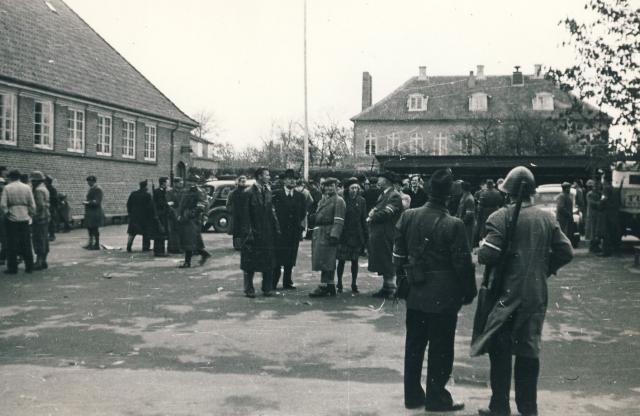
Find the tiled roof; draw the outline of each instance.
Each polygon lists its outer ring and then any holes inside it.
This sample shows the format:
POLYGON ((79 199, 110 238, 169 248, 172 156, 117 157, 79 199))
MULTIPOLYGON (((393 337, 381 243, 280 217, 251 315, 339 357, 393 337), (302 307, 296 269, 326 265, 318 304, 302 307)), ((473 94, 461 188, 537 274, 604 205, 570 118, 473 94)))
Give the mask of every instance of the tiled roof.
MULTIPOLYGON (((48 0, 55 10, 51 10, 44 0, 0 0, 0 79, 11 81, 87 100, 195 126, 198 124, 179 109, 61 0, 48 0)), ((103 2, 102 7, 108 7, 107 2, 103 2)))
MULTIPOLYGON (((483 80, 476 80, 475 87, 468 87, 468 76, 433 76, 423 80, 413 77, 383 99, 350 119, 354 121, 402 121, 425 120, 467 120, 493 118, 507 120, 513 117, 515 113, 524 112, 537 116, 546 117, 558 115, 561 111, 570 107, 573 98, 567 93, 555 87, 551 81, 526 77, 523 86, 512 86, 510 76, 488 76, 483 80), (533 111, 532 100, 539 92, 548 92, 554 96, 554 111, 533 111), (474 93, 488 93, 488 112, 473 112, 469 110, 469 97, 474 93), (416 93, 428 96, 427 111, 408 111, 407 104, 408 95, 416 93)), ((592 110, 597 112, 599 110, 588 106, 592 110)))

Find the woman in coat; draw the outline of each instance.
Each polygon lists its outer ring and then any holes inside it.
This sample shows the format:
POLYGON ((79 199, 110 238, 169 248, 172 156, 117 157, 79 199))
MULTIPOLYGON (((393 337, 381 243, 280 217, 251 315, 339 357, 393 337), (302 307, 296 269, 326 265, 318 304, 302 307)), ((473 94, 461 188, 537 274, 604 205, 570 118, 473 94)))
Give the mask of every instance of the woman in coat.
POLYGON ((333 178, 329 178, 322 184, 323 196, 318 205, 315 216, 315 226, 313 230, 312 241, 312 271, 321 271, 321 285, 308 295, 312 297, 336 296, 336 288, 334 282, 334 272, 336 268, 336 261, 338 245, 343 229, 345 213, 346 208, 344 199, 337 195, 337 179, 333 178))
POLYGON ((95 176, 92 175, 85 178, 89 187, 84 203, 85 209, 84 224, 88 231, 89 237, 89 243, 83 248, 90 250, 100 250, 99 231, 99 227, 103 225, 104 213, 102 206, 103 194, 101 187, 97 184, 97 180, 95 176))
POLYGON ((183 268, 187 268, 191 267, 191 260, 194 252, 201 255, 200 265, 204 264, 210 255, 205 249, 201 234, 202 218, 202 213, 205 206, 201 202, 201 193, 195 185, 187 191, 181 199, 178 209, 178 215, 177 219, 178 223, 181 248, 184 250, 185 256, 184 263, 178 267, 183 268))
POLYGON ((359 264, 358 262, 360 254, 367 243, 368 237, 366 202, 361 195, 361 189, 359 184, 357 178, 349 178, 345 184, 346 196, 345 194, 346 211, 344 221, 344 225, 337 252, 337 275, 338 279, 337 290, 340 294, 343 289, 342 278, 346 261, 351 261, 351 273, 352 279, 351 288, 353 293, 358 293, 357 283, 357 279, 359 264))

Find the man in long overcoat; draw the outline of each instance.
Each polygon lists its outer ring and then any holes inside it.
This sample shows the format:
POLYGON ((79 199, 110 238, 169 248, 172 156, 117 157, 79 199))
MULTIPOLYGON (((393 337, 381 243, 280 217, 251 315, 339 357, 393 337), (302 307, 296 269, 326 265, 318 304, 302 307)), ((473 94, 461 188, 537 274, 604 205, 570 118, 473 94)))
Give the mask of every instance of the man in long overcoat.
POLYGON ((598 225, 598 236, 602 238, 602 250, 599 256, 610 257, 617 248, 620 242, 621 235, 619 217, 619 197, 616 193, 610 182, 606 181, 603 185, 602 199, 599 204, 600 218, 598 225))
POLYGON ((336 266, 336 260, 338 244, 343 230, 346 207, 344 199, 337 194, 337 178, 328 178, 322 183, 323 195, 319 202, 316 213, 316 219, 312 243, 312 271, 321 271, 321 283, 314 291, 309 294, 310 297, 317 297, 336 296, 336 291, 334 277, 336 266))
POLYGON ((600 216, 599 212, 601 199, 602 195, 600 189, 600 182, 597 182, 590 178, 587 182, 587 187, 588 191, 586 197, 586 203, 587 207, 586 211, 585 230, 585 239, 589 241, 589 251, 592 253, 596 253, 600 251, 600 239, 598 235, 598 232, 600 216))
POLYGON ((132 245, 136 235, 142 235, 142 251, 145 252, 150 250, 151 235, 156 221, 155 209, 152 197, 148 190, 148 181, 144 180, 139 183, 139 189, 131 193, 127 201, 127 211, 129 219, 128 227, 127 231, 128 237, 126 249, 128 253, 132 251, 132 245))
POLYGON ((182 197, 186 191, 184 188, 184 179, 181 177, 174 177, 172 188, 167 191, 167 203, 170 207, 167 232, 168 232, 167 252, 173 254, 178 254, 182 252, 182 249, 180 245, 179 224, 177 219, 178 217, 178 210, 182 197))
POLYGON ((89 189, 83 202, 85 207, 84 224, 88 231, 89 239, 89 243, 83 248, 90 250, 100 250, 100 237, 99 228, 104 224, 104 212, 102 206, 103 194, 103 190, 97 183, 97 179, 94 175, 90 175, 86 179, 89 189))
POLYGON ((36 255, 36 259, 33 270, 42 270, 48 268, 47 260, 47 256, 49 252, 49 234, 48 236, 50 217, 49 201, 50 195, 45 183, 45 177, 41 171, 33 171, 30 176, 32 184, 34 200, 36 205, 36 209, 32 218, 31 232, 32 236, 33 248, 36 255))
POLYGON ((177 212, 178 232, 180 239, 180 245, 185 254, 184 261, 180 268, 187 268, 191 267, 191 261, 193 254, 200 254, 199 264, 203 265, 211 256, 206 250, 201 234, 202 230, 202 218, 206 203, 203 195, 198 188, 194 180, 190 180, 188 191, 184 192, 181 197, 177 212))
POLYGON ((289 169, 283 174, 284 187, 273 192, 273 204, 280 227, 280 233, 276 237, 275 252, 276 250, 276 265, 273 276, 273 288, 276 289, 281 275, 281 268, 283 273, 283 289, 288 290, 296 289, 293 283, 292 276, 292 270, 296 263, 299 244, 303 230, 302 225, 306 215, 306 199, 304 195, 296 190, 296 178, 293 169, 289 169))
POLYGON ((404 378, 405 404, 407 408, 424 408, 428 411, 454 411, 463 409, 464 404, 454 402, 446 386, 452 372, 454 356, 454 340, 457 323, 457 315, 462 305, 471 303, 477 293, 473 263, 464 225, 461 219, 449 215, 446 205, 453 183, 450 169, 442 169, 434 172, 430 180, 429 202, 422 207, 405 211, 398 222, 393 254, 395 266, 406 272, 409 283, 409 292, 407 300, 404 378), (428 344, 428 360, 426 391, 422 389, 421 380, 424 356, 428 344))
POLYGON ((232 242, 234 250, 240 250, 241 248, 243 237, 241 233, 243 228, 242 223, 243 219, 242 214, 243 214, 242 209, 243 199, 246 195, 245 191, 246 187, 246 175, 240 175, 236 181, 236 187, 229 193, 226 204, 226 209, 231 215, 231 222, 228 233, 232 236, 232 242))
POLYGON ((269 186, 270 174, 268 168, 257 168, 254 174, 256 182, 245 190, 246 195, 243 199, 242 214, 244 218, 242 222, 242 235, 245 236, 241 251, 241 268, 244 272, 244 295, 250 298, 255 298, 255 290, 253 284, 253 279, 255 272, 262 272, 262 291, 264 296, 274 296, 272 276, 275 265, 275 241, 276 235, 279 231, 279 224, 273 207, 272 194, 269 186))
POLYGON ((154 245, 153 249, 155 257, 166 257, 165 242, 168 236, 169 220, 171 213, 171 209, 168 204, 167 195, 167 185, 168 177, 160 177, 158 182, 159 184, 159 188, 153 190, 153 202, 157 219, 154 229, 154 245))
POLYGON ((459 218, 463 221, 467 238, 468 239, 469 247, 473 247, 473 233, 475 221, 475 201, 473 196, 471 193, 471 186, 469 182, 463 181, 460 186, 463 192, 458 205, 458 209, 456 215, 459 218))
POLYGON ((496 288, 499 297, 488 317, 483 333, 471 344, 471 355, 477 355, 488 351, 491 365, 490 378, 492 394, 489 408, 480 410, 480 415, 510 415, 509 397, 512 369, 512 355, 516 355, 514 372, 517 408, 521 415, 537 415, 537 383, 540 365, 539 360, 542 329, 548 302, 547 279, 573 258, 571 242, 560 229, 558 222, 552 213, 546 212, 533 205, 530 197, 535 191, 535 180, 532 173, 525 167, 520 166, 512 169, 501 188, 513 199, 518 195, 521 183, 525 183, 525 196, 513 234, 510 252, 502 254, 506 244, 507 228, 514 211, 514 204, 507 205, 491 215, 486 223, 487 234, 478 252, 479 263, 491 266, 502 261, 506 262, 500 286, 496 288))
POLYGON ((568 237, 570 237, 570 226, 573 222, 573 202, 570 194, 571 184, 567 182, 563 182, 561 186, 562 188, 562 193, 557 196, 556 201, 556 217, 563 233, 568 237))
POLYGON ((368 270, 382 276, 383 280, 383 287, 372 295, 375 297, 386 298, 392 298, 396 289, 394 265, 392 261, 393 241, 395 233, 395 225, 403 210, 401 197, 400 193, 394 190, 393 184, 396 176, 390 172, 384 172, 379 175, 377 183, 382 192, 378 198, 376 204, 369 212, 367 220, 369 225, 368 264, 368 270))

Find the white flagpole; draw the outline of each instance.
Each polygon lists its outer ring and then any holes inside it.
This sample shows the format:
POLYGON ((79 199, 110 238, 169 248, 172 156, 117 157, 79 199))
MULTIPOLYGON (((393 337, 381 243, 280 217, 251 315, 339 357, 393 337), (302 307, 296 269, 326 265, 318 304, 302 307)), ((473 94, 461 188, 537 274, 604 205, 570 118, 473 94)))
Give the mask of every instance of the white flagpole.
POLYGON ((308 114, 308 105, 307 74, 307 0, 304 0, 304 125, 305 129, 304 150, 304 168, 303 175, 306 182, 309 178, 309 137, 308 114))

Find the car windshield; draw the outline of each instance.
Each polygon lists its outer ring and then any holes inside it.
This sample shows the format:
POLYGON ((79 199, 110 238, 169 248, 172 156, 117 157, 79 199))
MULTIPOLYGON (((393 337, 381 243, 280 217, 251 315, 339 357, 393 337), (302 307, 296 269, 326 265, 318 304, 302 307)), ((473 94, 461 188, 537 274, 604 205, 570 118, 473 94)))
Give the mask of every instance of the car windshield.
POLYGON ((539 193, 535 194, 535 202, 536 204, 547 205, 556 204, 556 198, 558 194, 559 193, 551 192, 545 192, 543 193, 539 193))

